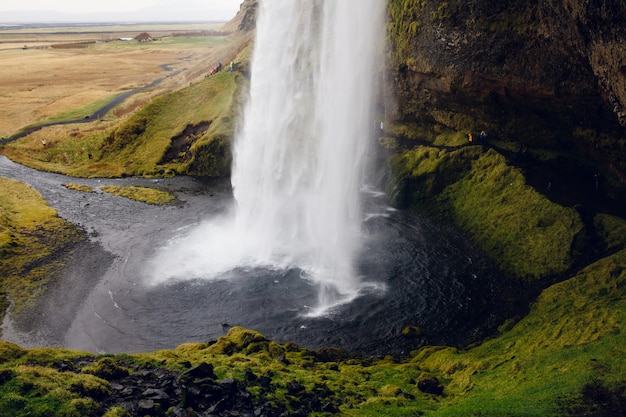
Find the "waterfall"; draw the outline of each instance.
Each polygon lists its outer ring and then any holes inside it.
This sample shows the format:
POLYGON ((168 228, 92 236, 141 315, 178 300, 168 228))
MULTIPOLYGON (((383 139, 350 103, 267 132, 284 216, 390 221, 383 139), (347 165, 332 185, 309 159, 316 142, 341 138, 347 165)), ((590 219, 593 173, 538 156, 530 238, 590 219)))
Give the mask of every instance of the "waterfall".
POLYGON ((206 276, 229 268, 258 266, 282 269, 299 268, 303 277, 319 287, 319 307, 323 309, 355 297, 362 286, 355 265, 362 243, 361 225, 363 218, 360 194, 363 184, 369 146, 374 128, 373 97, 377 84, 383 28, 384 1, 376 0, 266 0, 260 2, 253 56, 250 96, 244 112, 244 121, 233 147, 234 160, 232 182, 236 204, 234 217, 229 225, 204 224, 204 231, 189 235, 185 241, 199 247, 180 255, 213 260, 187 266, 178 265, 174 268, 159 268, 161 275, 206 276))

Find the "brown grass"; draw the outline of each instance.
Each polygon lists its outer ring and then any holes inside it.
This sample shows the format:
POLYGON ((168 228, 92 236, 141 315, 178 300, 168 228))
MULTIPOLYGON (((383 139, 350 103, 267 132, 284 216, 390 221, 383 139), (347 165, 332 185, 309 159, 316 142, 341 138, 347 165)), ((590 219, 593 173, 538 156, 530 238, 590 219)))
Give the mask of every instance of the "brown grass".
MULTIPOLYGON (((178 42, 175 47, 168 43, 174 28, 166 27, 125 27, 118 33, 103 33, 94 28, 93 33, 68 34, 0 31, 0 137, 8 137, 26 126, 43 121, 58 114, 85 106, 97 101, 131 89, 143 86, 159 78, 170 76, 153 91, 154 95, 177 88, 210 71, 224 53, 219 51, 223 44, 215 43, 214 37, 205 37, 197 42, 178 42), (136 35, 141 28, 156 36, 164 36, 155 41, 142 44, 107 40, 136 35), (84 42, 97 41, 84 48, 52 49, 51 44, 84 42), (171 76, 172 72, 165 72, 159 67, 163 64, 169 64, 175 71, 185 69, 177 76, 171 76), (22 49, 26 44, 29 49, 22 49)), ((191 24, 186 28, 180 27, 176 30, 199 30, 198 25, 191 24)), ((203 29, 213 28, 208 23, 203 29)))

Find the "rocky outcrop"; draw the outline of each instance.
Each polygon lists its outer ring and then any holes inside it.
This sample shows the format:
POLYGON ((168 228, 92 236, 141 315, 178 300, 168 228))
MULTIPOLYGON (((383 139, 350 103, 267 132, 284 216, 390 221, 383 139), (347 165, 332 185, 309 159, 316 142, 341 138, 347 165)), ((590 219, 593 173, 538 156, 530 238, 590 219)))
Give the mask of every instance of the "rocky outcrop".
POLYGON ((246 32, 253 31, 256 27, 256 17, 259 0, 245 0, 240 4, 240 9, 235 17, 223 27, 222 31, 229 32, 241 31, 246 32))
MULTIPOLYGON (((100 409, 104 410, 116 407, 124 411, 119 415, 178 417, 201 416, 260 416, 271 417, 300 415, 295 413, 284 413, 267 403, 257 403, 247 389, 253 383, 240 381, 230 378, 218 379, 211 364, 204 362, 192 367, 190 363, 182 363, 188 369, 182 373, 168 369, 147 365, 129 367, 128 363, 107 356, 96 361, 92 356, 59 361, 52 365, 59 371, 78 374, 83 371, 94 375, 106 381, 104 390, 87 389, 81 386, 84 395, 91 398, 99 403, 100 409)), ((5 377, 11 380, 11 374, 5 377)), ((4 374, 0 374, 1 382, 4 374)))
POLYGON ((385 106, 386 116, 391 122, 428 129, 449 128, 455 130, 479 131, 484 129, 501 138, 521 143, 531 148, 550 149, 592 161, 616 181, 626 185, 626 89, 626 49, 622 47, 626 39, 626 7, 624 3, 605 0, 552 0, 546 1, 458 0, 440 1, 402 0, 389 3, 389 52, 385 106))

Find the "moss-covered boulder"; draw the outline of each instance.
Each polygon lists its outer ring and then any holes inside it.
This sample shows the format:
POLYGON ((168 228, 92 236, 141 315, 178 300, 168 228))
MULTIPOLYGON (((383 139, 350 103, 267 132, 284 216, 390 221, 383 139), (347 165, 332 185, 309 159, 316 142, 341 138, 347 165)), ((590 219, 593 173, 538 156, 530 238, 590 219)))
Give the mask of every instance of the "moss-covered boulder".
POLYGON ((397 204, 404 204, 452 222, 470 234, 476 243, 495 259, 506 273, 525 279, 535 279, 564 273, 570 269, 579 255, 578 239, 585 233, 585 228, 576 210, 555 204, 527 184, 522 171, 508 164, 503 156, 494 150, 477 146, 467 146, 452 150, 429 147, 419 147, 394 155, 392 161, 395 180, 389 186, 397 204))

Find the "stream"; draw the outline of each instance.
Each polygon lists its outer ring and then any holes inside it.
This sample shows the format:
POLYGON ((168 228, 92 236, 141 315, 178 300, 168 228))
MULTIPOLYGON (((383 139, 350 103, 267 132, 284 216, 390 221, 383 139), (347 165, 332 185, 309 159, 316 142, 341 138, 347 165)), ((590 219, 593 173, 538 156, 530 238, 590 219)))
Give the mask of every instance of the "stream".
POLYGON ((202 180, 184 176, 166 179, 125 178, 119 179, 82 179, 38 171, 19 165, 0 155, 0 175, 27 183, 39 192, 61 217, 83 228, 91 236, 80 252, 25 320, 13 322, 8 315, 2 327, 3 339, 25 346, 57 346, 100 353, 139 352, 172 348, 187 342, 209 342, 225 334, 231 326, 237 325, 256 330, 280 343, 290 341, 308 348, 335 346, 367 354, 403 354, 424 344, 464 344, 482 337, 494 326, 504 298, 500 275, 489 259, 468 243, 465 236, 407 212, 392 209, 386 205, 386 196, 374 190, 363 190, 365 240, 357 267, 362 280, 379 284, 350 303, 319 317, 310 317, 305 313, 316 302, 317 290, 298 269, 236 268, 218 279, 200 279, 150 284, 144 274, 146 261, 174 237, 182 235, 208 219, 227 215, 235 204, 229 180, 202 180), (98 188, 105 185, 152 187, 171 192, 177 197, 176 204, 155 206, 104 193, 98 188), (66 183, 87 185, 97 192, 87 193, 66 189, 66 183), (418 326, 421 331, 402 335, 406 326, 418 326))
MULTIPOLYGON (((58 121, 47 122, 26 127, 22 129, 18 132, 6 138, 1 138, 0 143, 5 144, 9 143, 29 135, 46 127, 58 125, 66 125, 80 123, 87 123, 101 119, 110 111, 122 103, 130 97, 144 91, 154 87, 158 85, 166 79, 166 76, 155 80, 144 86, 133 89, 119 94, 92 113, 81 118, 58 121)), ((172 72, 167 76, 173 77, 185 70, 179 70, 174 72, 170 64, 161 64, 160 67, 164 72, 172 72)), ((188 58, 184 57, 179 60, 184 60, 188 58)))

